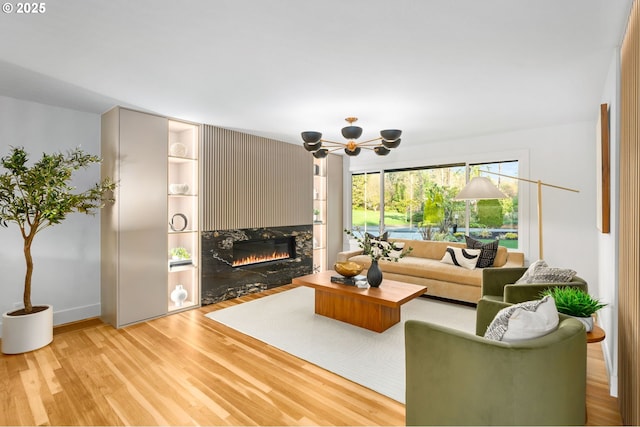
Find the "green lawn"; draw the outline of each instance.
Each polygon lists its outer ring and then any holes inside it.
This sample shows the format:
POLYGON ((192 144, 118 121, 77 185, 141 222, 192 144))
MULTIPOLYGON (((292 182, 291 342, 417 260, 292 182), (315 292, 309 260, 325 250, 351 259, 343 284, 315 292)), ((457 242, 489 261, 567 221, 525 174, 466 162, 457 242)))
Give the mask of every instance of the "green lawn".
MULTIPOLYGON (((377 228, 379 224, 380 212, 376 211, 352 210, 352 221, 354 225, 364 227, 364 226, 377 228)), ((387 228, 402 227, 409 227, 405 214, 395 212, 391 213, 387 213, 385 217, 385 224, 387 228)), ((500 245, 510 249, 517 249, 518 241, 516 240, 500 240, 500 245)), ((475 239, 487 244, 493 240, 479 238, 474 236, 475 239)), ((418 224, 414 223, 414 227, 418 224)))
MULTIPOLYGON (((352 221, 354 225, 365 226, 365 222, 367 226, 377 226, 380 222, 380 212, 376 211, 352 210, 352 221)), ((409 224, 406 220, 405 214, 397 212, 390 213, 387 213, 385 217, 385 226, 392 227, 409 226, 409 224)))

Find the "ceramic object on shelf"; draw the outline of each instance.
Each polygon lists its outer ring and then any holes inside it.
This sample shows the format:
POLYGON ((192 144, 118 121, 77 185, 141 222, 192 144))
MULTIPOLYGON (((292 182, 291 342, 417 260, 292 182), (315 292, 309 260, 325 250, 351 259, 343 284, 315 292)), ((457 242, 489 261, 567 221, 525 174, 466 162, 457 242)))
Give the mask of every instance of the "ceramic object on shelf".
POLYGON ((169 190, 170 194, 184 194, 188 193, 189 189, 189 185, 185 183, 173 183, 169 185, 169 190))
POLYGON ((170 296, 172 301, 174 302, 175 306, 180 307, 181 307, 186 299, 187 299, 188 295, 187 291, 184 288, 182 284, 177 284, 174 290, 172 291, 170 296))
POLYGON ((184 144, 177 142, 170 144, 170 154, 171 156, 180 157, 186 157, 187 152, 187 148, 184 144))
POLYGON ((169 225, 172 231, 183 231, 187 228, 188 224, 187 216, 181 213, 177 213, 172 216, 170 223, 169 224, 169 225))

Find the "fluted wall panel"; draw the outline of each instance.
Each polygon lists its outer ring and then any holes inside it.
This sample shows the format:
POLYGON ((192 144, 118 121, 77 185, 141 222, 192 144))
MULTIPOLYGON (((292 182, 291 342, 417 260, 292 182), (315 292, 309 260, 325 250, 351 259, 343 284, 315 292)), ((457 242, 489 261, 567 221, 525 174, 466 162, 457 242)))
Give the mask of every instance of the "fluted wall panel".
POLYGON ((640 233, 640 43, 640 0, 636 0, 632 7, 627 29, 621 50, 620 158, 619 257, 619 380, 619 399, 621 415, 625 425, 640 425, 640 245, 638 237, 640 233))
POLYGON ((203 151, 202 155, 203 185, 201 196, 203 203, 203 213, 202 226, 203 230, 219 230, 302 225, 312 223, 312 156, 302 147, 266 138, 208 125, 203 125, 203 151))

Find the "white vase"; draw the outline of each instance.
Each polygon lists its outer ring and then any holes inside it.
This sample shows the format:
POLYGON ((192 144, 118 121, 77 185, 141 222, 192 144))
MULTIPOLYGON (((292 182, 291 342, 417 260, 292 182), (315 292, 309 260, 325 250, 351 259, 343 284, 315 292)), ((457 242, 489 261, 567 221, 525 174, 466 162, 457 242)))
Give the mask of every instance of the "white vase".
POLYGON ((53 306, 47 305, 47 309, 36 313, 16 316, 8 315, 16 309, 2 314, 2 353, 7 354, 19 354, 35 350, 45 346, 52 342, 53 338, 53 306))
POLYGON ((177 142, 170 145, 170 154, 171 156, 180 157, 185 157, 187 153, 187 148, 184 144, 177 142))
POLYGON ((169 193, 172 194, 186 194, 189 190, 189 185, 185 183, 171 183, 173 184, 169 184, 169 193))
POLYGON ((187 299, 188 294, 186 290, 181 284, 177 284, 175 288, 171 293, 170 298, 171 296, 171 299, 177 307, 181 307, 186 299, 187 299))

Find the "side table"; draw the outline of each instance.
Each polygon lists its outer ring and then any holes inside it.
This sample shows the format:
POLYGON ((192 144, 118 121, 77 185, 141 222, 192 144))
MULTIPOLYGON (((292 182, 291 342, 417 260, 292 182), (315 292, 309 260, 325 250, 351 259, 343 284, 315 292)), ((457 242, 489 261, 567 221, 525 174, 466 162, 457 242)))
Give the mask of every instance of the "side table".
POLYGON ((594 325, 592 331, 586 333, 587 341, 587 343, 594 343, 603 341, 605 338, 605 332, 602 328, 597 325, 594 325))

